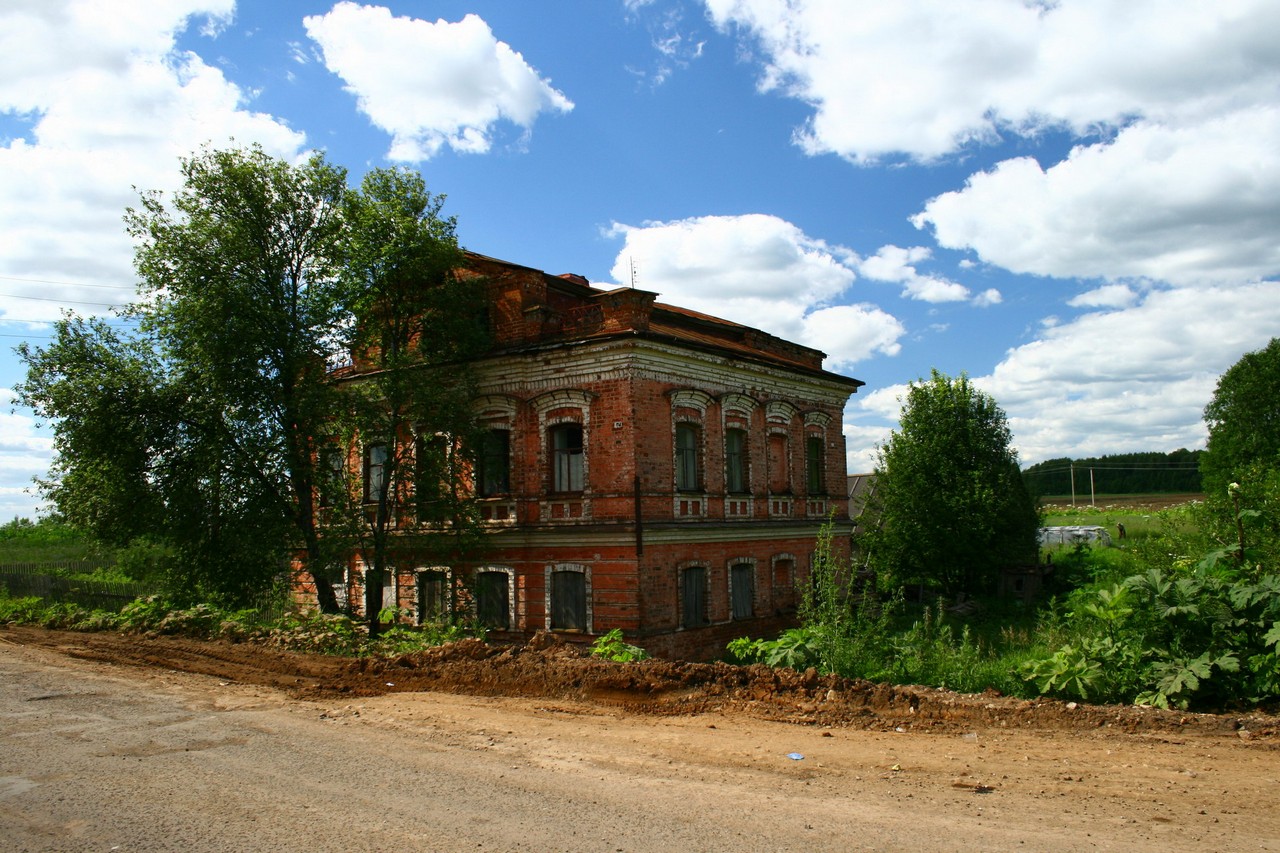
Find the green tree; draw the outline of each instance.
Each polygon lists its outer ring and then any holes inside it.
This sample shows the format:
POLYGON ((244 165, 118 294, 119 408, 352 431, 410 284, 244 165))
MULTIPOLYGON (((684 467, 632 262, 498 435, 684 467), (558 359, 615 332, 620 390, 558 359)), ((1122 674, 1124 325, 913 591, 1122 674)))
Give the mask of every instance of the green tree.
POLYGON ((339 609, 332 584, 357 550, 372 571, 366 581, 368 614, 376 630, 380 582, 394 548, 464 550, 471 500, 459 487, 472 445, 468 360, 484 349, 483 286, 466 286, 452 274, 461 259, 453 219, 441 216, 442 198, 428 194, 419 175, 401 170, 374 170, 357 191, 347 187, 346 172, 317 156, 294 166, 254 148, 204 151, 182 163, 183 185, 172 197, 149 191, 124 219, 135 240, 141 299, 122 313, 138 330, 125 336, 98 319, 65 318, 49 348, 20 350, 29 371, 18 398, 53 424, 58 459, 43 489, 64 517, 104 541, 166 559, 174 592, 243 603, 276 580, 291 557, 301 557, 325 612, 339 609), (350 452, 379 446, 377 489, 352 488, 350 452), (334 370, 354 354, 357 369, 334 370), (415 502, 411 513, 400 503, 407 495, 415 502))
POLYGON ((1224 495, 1227 484, 1251 479, 1246 475, 1280 468, 1280 339, 1274 338, 1263 349, 1246 354, 1221 376, 1213 396, 1204 413, 1209 435, 1207 449, 1201 461, 1204 489, 1209 496, 1224 495))
POLYGON ((484 284, 455 277, 462 258, 456 239, 454 218, 442 216, 443 196, 432 196, 417 173, 401 170, 374 170, 365 176, 359 193, 350 197, 347 210, 350 256, 344 273, 356 318, 351 345, 358 361, 340 382, 342 394, 331 438, 348 459, 354 449, 361 461, 359 482, 347 481, 330 502, 343 510, 331 514, 329 534, 337 537, 340 528, 365 565, 365 613, 372 633, 379 631, 382 581, 394 569, 393 555, 408 554, 453 565, 476 544, 478 528, 472 492, 463 486, 478 442, 471 406, 474 391, 469 362, 486 348, 489 336, 480 307, 484 284))
POLYGON ((917 582, 935 586, 950 595, 988 591, 993 585, 1002 566, 1035 560, 1037 515, 1020 475, 1006 416, 991 397, 974 387, 965 375, 953 379, 933 370, 931 378, 911 384, 900 419, 900 427, 879 450, 872 510, 878 517, 877 525, 867 534, 868 561, 888 585, 917 582))
POLYGON ((53 423, 58 459, 46 492, 63 515, 118 545, 143 535, 173 548, 175 575, 190 594, 245 601, 279 575, 290 552, 304 555, 325 610, 337 609, 327 578, 329 563, 312 513, 317 435, 330 414, 334 392, 325 368, 350 320, 341 273, 345 256, 346 173, 317 155, 297 167, 254 149, 207 150, 182 162, 183 186, 170 198, 148 191, 124 219, 135 241, 140 300, 122 313, 139 324, 137 334, 125 340, 101 322, 70 318, 59 325, 54 344, 42 350, 22 350, 29 372, 19 398, 53 423))

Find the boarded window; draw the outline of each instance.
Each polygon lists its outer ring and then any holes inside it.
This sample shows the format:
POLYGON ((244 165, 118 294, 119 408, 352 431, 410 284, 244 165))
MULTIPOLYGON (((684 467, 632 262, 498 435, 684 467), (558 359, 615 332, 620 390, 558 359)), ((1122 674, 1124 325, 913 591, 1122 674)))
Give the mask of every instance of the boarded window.
POLYGON ((769 491, 774 494, 785 494, 791 492, 790 474, 789 469, 788 438, 785 434, 775 433, 769 435, 768 441, 769 491))
POLYGON ((476 478, 480 496, 487 497, 510 493, 510 432, 504 429, 491 429, 484 434, 477 460, 478 469, 476 478))
POLYGON ((448 586, 447 573, 439 570, 427 570, 419 573, 417 579, 417 606, 419 624, 444 620, 448 615, 449 609, 447 596, 448 586))
POLYGON ((706 569, 702 567, 691 567, 683 570, 681 574, 683 613, 682 623, 684 628, 692 628, 701 627, 707 623, 706 612, 706 569))
POLYGON ((555 570, 551 577, 551 630, 574 631, 587 631, 587 610, 586 577, 584 572, 571 570, 555 570))
POLYGON ((510 593, 510 582, 508 573, 499 571, 482 571, 476 575, 475 586, 476 616, 481 625, 489 629, 502 630, 510 630, 510 615, 509 611, 510 593))
POLYGON ((583 430, 581 425, 574 423, 568 423, 554 426, 550 432, 552 472, 552 491, 560 493, 583 492, 583 430))
POLYGON ((731 567, 731 574, 732 618, 737 619, 745 619, 754 616, 754 567, 750 564, 738 564, 731 567))
POLYGON ((794 585, 794 561, 787 559, 779 559, 774 562, 773 569, 773 580, 775 604, 778 609, 784 612, 789 612, 794 609, 796 600, 796 591, 794 585))
POLYGON ((746 453, 746 432, 741 429, 727 429, 725 435, 726 490, 731 493, 744 493, 748 491, 748 463, 746 453))
POLYGON ((809 494, 825 494, 824 471, 824 438, 819 435, 811 435, 806 438, 806 453, 807 487, 809 494))
POLYGON ((698 428, 694 425, 682 423, 677 425, 675 434, 676 450, 676 488, 683 491, 699 491, 699 448, 700 440, 698 428))

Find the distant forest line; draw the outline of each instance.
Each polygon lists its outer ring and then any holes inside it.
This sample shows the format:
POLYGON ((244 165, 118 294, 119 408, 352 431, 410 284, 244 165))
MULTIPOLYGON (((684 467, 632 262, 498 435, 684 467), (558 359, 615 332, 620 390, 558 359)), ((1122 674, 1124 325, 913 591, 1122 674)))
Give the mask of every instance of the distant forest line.
POLYGON ((1065 495, 1073 493, 1072 478, 1074 472, 1074 492, 1078 494, 1109 494, 1194 493, 1202 491, 1199 463, 1204 451, 1180 449, 1169 453, 1132 453, 1080 459, 1060 458, 1047 460, 1026 468, 1022 473, 1025 484, 1033 496, 1065 495))

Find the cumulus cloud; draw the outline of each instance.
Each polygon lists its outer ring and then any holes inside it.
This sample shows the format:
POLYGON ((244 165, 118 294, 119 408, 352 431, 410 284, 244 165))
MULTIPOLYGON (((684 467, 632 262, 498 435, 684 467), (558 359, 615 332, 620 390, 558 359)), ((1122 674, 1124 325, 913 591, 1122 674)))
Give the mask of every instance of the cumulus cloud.
POLYGON ((1082 141, 1063 162, 1044 165, 1029 157, 1007 160, 926 204, 914 224, 932 229, 941 246, 976 251, 984 261, 1013 271, 1047 276, 1115 279, 1140 277, 1185 284, 1255 280, 1280 273, 1280 244, 1272 238, 1280 223, 1280 115, 1274 96, 1280 84, 1280 43, 1266 35, 1280 30, 1280 6, 1266 0, 1221 4, 1172 4, 1158 0, 1047 4, 1005 0, 979 0, 963 4, 849 2, 815 0, 800 6, 779 0, 706 0, 711 19, 722 28, 737 27, 757 42, 765 57, 761 85, 801 99, 815 111, 797 138, 812 153, 831 152, 863 165, 894 157, 931 161, 1010 136, 1032 137, 1048 129, 1067 130, 1082 141))
MULTIPOLYGON (((21 320, 36 323, 57 318, 66 306, 83 313, 101 313, 133 298, 132 247, 120 220, 126 207, 137 203, 136 188, 169 190, 179 185, 179 160, 206 143, 259 143, 273 156, 298 157, 305 137, 274 117, 251 110, 249 96, 198 56, 175 48, 177 34, 193 27, 204 33, 219 33, 232 17, 234 0, 156 0, 134 3, 103 3, 96 0, 22 0, 0 6, 0 112, 21 119, 14 135, 0 140, 0 309, 7 333, 22 333, 21 320)), ((31 478, 47 470, 52 457, 50 441, 35 431, 35 421, 20 412, 0 416, 0 514, 29 515, 37 502, 29 492, 31 478)), ((12 395, 1 392, 0 410, 9 411, 12 395)))
POLYGON ((1127 310, 1091 312, 1045 330, 1039 339, 1011 350, 989 376, 974 380, 1006 409, 1025 463, 1062 455, 1084 456, 1116 451, 1203 446, 1205 432, 1201 417, 1220 375, 1246 352, 1260 348, 1280 326, 1280 287, 1265 283, 1239 287, 1178 288, 1153 291, 1127 310))
MULTIPOLYGON (((880 248, 874 256, 864 259, 859 265, 859 271, 866 277, 883 281, 903 284, 903 296, 920 301, 935 303, 965 301, 970 297, 969 289, 960 284, 941 277, 922 274, 918 271, 916 265, 931 258, 931 251, 926 247, 914 247, 905 249, 894 245, 887 245, 880 248)), ((990 290, 984 298, 991 299, 990 290)))
POLYGON ((0 270, 8 297, 0 297, 0 313, 7 319, 52 319, 66 303, 89 314, 132 298, 131 246, 120 222, 124 209, 138 200, 133 187, 170 190, 179 182, 178 160, 208 141, 258 142, 276 156, 296 156, 305 138, 274 118, 250 110, 244 93, 196 55, 174 49, 177 32, 213 19, 220 27, 233 10, 233 0, 172 0, 168 2, 105 4, 91 0, 43 0, 6 6, 0 13, 0 111, 27 117, 31 122, 27 134, 0 142, 0 270))
POLYGON ((1078 295, 1069 300, 1067 304, 1073 307, 1096 308, 1124 308, 1133 304, 1137 298, 1135 291, 1127 284, 1111 284, 1102 286, 1078 295))
MULTIPOLYGON (((810 154, 832 153, 856 164, 952 162, 958 164, 977 147, 1022 139, 1037 155, 1007 158, 924 203, 912 221, 945 248, 971 252, 977 263, 1041 277, 1044 288, 1079 289, 1073 278, 1095 283, 1065 304, 1086 314, 1044 319, 1035 339, 1013 350, 985 381, 1007 409, 1026 462, 1040 456, 1197 445, 1203 438, 1202 411, 1216 376, 1244 352, 1264 345, 1275 330, 1280 234, 1280 41, 1280 5, 1264 0, 1211 4, 1137 0, 1062 3, 986 0, 955 4, 858 0, 704 0, 714 25, 737 33, 761 64, 760 88, 801 100, 812 112, 794 138, 810 154), (1038 142, 1048 131, 1075 142, 1069 153, 1060 157, 1038 142)), ((918 248, 868 258, 860 274, 905 282, 924 254, 918 248)), ((896 419, 892 388, 856 397, 861 417, 896 419)), ((922 282, 908 295, 957 293, 922 282)), ((972 299, 974 305, 998 303, 1000 293, 989 290, 972 299)))
POLYGON ((507 120, 528 132, 538 115, 547 110, 566 112, 574 108, 571 101, 542 78, 511 46, 497 39, 485 21, 472 13, 455 23, 393 16, 387 8, 341 1, 326 14, 305 17, 304 24, 310 37, 321 46, 326 66, 345 80, 347 90, 356 96, 359 109, 392 138, 388 159, 404 162, 419 162, 434 156, 444 145, 465 154, 489 151, 496 124, 507 120))
POLYGON ((1280 243, 1273 238, 1280 228, 1280 148, 1273 143, 1280 135, 1280 106, 1258 107, 1179 127, 1143 121, 1125 128, 1112 140, 1075 148, 1067 159, 1046 169, 1030 158, 1011 159, 969 178, 964 188, 932 198, 913 220, 918 227, 931 227, 940 245, 975 250, 987 261, 1015 272, 1062 277, 1121 278, 1143 277, 1180 284, 1252 280, 1280 273, 1280 243))
POLYGON ((750 214, 738 216, 711 216, 633 226, 615 223, 609 233, 625 240, 611 273, 620 280, 629 281, 631 265, 637 266, 637 287, 658 292, 663 301, 762 329, 776 335, 822 349, 829 354, 828 367, 839 370, 877 353, 896 354, 905 329, 895 317, 869 304, 833 305, 853 284, 858 257, 850 250, 809 237, 793 224, 771 215, 750 214))
POLYGON ((46 474, 52 455, 52 439, 39 433, 34 419, 25 413, 12 410, 15 400, 12 390, 0 388, 0 518, 8 519, 19 516, 29 516, 36 502, 33 478, 46 474))

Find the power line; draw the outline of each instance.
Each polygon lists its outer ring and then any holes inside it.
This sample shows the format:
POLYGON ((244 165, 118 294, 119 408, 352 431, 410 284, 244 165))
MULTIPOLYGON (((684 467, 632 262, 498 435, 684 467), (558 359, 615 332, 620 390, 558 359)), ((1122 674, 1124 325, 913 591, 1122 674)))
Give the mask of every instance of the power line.
POLYGON ((75 287, 83 287, 113 289, 132 290, 137 288, 133 285, 120 285, 96 284, 39 279, 28 278, 0 275, 0 280, 13 281, 29 283, 50 284, 75 287))
POLYGON ((64 304, 94 306, 100 307, 111 308, 119 307, 125 303, 106 303, 82 301, 65 299, 50 297, 43 297, 4 293, 0 293, 0 298, 11 298, 64 304))

